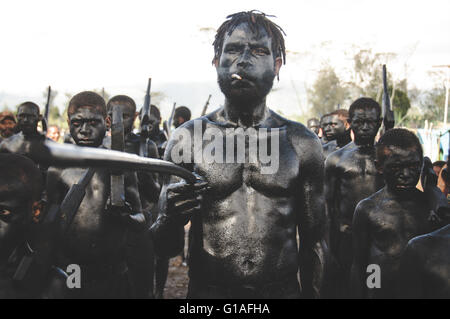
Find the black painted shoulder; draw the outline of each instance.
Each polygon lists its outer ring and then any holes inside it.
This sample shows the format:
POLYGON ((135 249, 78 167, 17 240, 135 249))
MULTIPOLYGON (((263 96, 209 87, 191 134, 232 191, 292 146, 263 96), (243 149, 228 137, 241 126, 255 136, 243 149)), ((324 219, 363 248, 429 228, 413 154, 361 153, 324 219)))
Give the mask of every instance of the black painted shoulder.
POLYGON ((296 150, 299 156, 305 159, 316 161, 320 161, 323 166, 324 158, 322 145, 316 134, 310 130, 304 125, 298 122, 286 119, 280 115, 272 111, 271 112, 272 116, 277 126, 286 128, 286 133, 292 144, 296 150))
POLYGON ((379 206, 380 200, 383 195, 384 191, 384 187, 382 189, 373 194, 366 198, 361 200, 356 206, 355 211, 361 211, 367 213, 367 214, 371 212, 376 211, 378 206, 379 206))

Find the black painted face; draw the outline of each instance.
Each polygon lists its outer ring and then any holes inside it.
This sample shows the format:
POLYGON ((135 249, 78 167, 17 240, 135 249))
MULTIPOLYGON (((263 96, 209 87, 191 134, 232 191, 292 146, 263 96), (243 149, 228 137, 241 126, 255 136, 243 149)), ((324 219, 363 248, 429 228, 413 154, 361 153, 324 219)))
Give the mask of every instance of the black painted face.
POLYGON ((24 105, 19 107, 17 114, 18 127, 20 131, 22 131, 25 135, 34 133, 37 131, 37 127, 40 119, 40 116, 36 108, 33 107, 28 105, 24 105))
POLYGON ((17 224, 21 223, 27 219, 27 216, 31 216, 32 207, 32 203, 30 199, 26 199, 31 195, 25 194, 23 185, 20 185, 17 178, 17 180, 8 182, 2 181, 2 186, 0 186, 0 220, 6 223, 11 224, 17 224))
POLYGON ((161 119, 156 116, 152 113, 150 113, 149 122, 149 129, 151 133, 152 136, 157 136, 155 135, 159 134, 159 128, 161 120, 161 119))
POLYGON ((77 108, 75 112, 69 115, 69 119, 70 133, 77 145, 82 146, 86 146, 97 147, 101 145, 106 132, 106 121, 103 115, 94 108, 89 106, 77 108))
MULTIPOLYGON (((122 111, 123 115, 124 135, 127 135, 131 133, 135 119, 135 109, 130 105, 126 103, 121 103, 115 102, 112 104, 118 104, 120 107, 122 111)), ((112 114, 110 113, 109 115, 111 119, 112 118, 112 114)))
POLYGON ((373 144, 376 135, 381 125, 381 119, 376 109, 355 109, 353 115, 354 116, 350 119, 351 129, 353 130, 355 137, 355 143, 358 145, 369 145, 373 144))
POLYGON ((382 171, 386 184, 391 191, 400 192, 410 191, 415 189, 420 177, 422 164, 422 159, 419 152, 414 148, 405 149, 394 146, 389 146, 389 152, 383 164, 382 171))
POLYGON ((311 130, 317 135, 319 134, 320 126, 320 122, 316 120, 308 120, 307 123, 307 127, 311 130))
POLYGON ((324 134, 329 141, 337 139, 338 136, 345 134, 346 131, 345 124, 342 120, 340 120, 338 115, 333 115, 325 117, 323 125, 323 130, 324 134))
POLYGON ((219 86, 224 94, 230 101, 245 104, 246 102, 257 103, 265 98, 272 88, 274 78, 281 63, 281 60, 275 60, 271 45, 271 39, 265 30, 261 27, 258 35, 251 30, 247 23, 241 23, 230 35, 226 35, 224 40, 222 52, 219 61, 216 62, 219 86), (232 74, 238 74, 243 80, 232 78, 232 74))
POLYGON ((177 128, 182 125, 182 124, 186 122, 186 121, 183 117, 179 116, 175 118, 173 122, 174 127, 177 128))

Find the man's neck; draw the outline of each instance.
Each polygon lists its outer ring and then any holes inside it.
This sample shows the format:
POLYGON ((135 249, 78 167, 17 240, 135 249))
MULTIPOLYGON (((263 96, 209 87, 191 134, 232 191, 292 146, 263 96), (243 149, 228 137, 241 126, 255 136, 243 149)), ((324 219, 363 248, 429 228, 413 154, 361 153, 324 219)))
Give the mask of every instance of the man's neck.
POLYGON ((149 138, 153 140, 159 139, 160 135, 160 130, 158 125, 158 128, 151 131, 149 135, 149 138))
POLYGON ((238 126, 249 127, 256 126, 262 122, 267 118, 268 114, 265 97, 262 101, 253 104, 249 102, 245 104, 235 103, 232 102, 228 99, 225 100, 224 112, 224 116, 226 120, 235 124, 238 126))
POLYGON ((24 136, 24 137, 29 138, 40 137, 41 135, 37 130, 36 131, 28 132, 23 132, 22 130, 22 132, 24 136))
POLYGON ((336 140, 338 147, 341 148, 345 146, 346 145, 351 142, 350 131, 349 129, 348 131, 344 131, 346 132, 341 135, 338 135, 337 139, 336 140))
POLYGON ((387 185, 385 187, 388 196, 396 200, 403 201, 409 201, 420 200, 420 197, 418 197, 419 192, 421 194, 416 188, 414 188, 400 191, 387 185))
POLYGON ((357 138, 355 138, 354 143, 359 147, 366 148, 364 147, 370 148, 374 146, 374 144, 375 138, 366 140, 361 140, 357 138))

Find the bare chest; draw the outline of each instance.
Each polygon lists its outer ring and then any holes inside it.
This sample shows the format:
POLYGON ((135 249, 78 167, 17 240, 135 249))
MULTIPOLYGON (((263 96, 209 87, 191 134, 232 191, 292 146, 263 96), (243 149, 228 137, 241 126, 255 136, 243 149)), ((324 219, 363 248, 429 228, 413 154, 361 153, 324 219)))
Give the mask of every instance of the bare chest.
POLYGON ((373 238, 373 242, 376 247, 381 250, 394 255, 402 252, 409 240, 428 231, 428 225, 426 209, 422 204, 410 202, 402 205, 394 204, 387 205, 371 215, 371 234, 373 238))
MULTIPOLYGON (((285 130, 261 132, 254 130, 244 130, 221 129, 218 137, 213 140, 202 140, 202 159, 195 162, 195 170, 209 182, 213 193, 220 197, 225 198, 244 185, 260 193, 288 197, 293 194, 301 169, 301 160, 294 147, 289 140, 285 130)), ((197 150, 197 160, 199 147, 197 150)))

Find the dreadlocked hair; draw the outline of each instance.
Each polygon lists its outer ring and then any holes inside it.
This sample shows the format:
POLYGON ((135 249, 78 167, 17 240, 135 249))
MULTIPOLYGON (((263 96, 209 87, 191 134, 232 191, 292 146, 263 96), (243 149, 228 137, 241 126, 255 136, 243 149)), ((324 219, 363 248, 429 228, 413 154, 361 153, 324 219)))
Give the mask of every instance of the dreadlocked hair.
POLYGON ((279 26, 267 18, 270 17, 274 17, 276 16, 266 14, 257 10, 253 10, 251 11, 244 11, 229 15, 224 23, 218 29, 213 43, 214 49, 214 54, 213 65, 215 60, 220 58, 222 52, 225 35, 231 35, 235 28, 242 23, 247 23, 250 29, 259 36, 259 27, 263 27, 271 38, 272 40, 272 50, 275 54, 276 57, 281 57, 284 65, 286 62, 286 53, 284 39, 283 35, 286 36, 284 30, 279 26))

